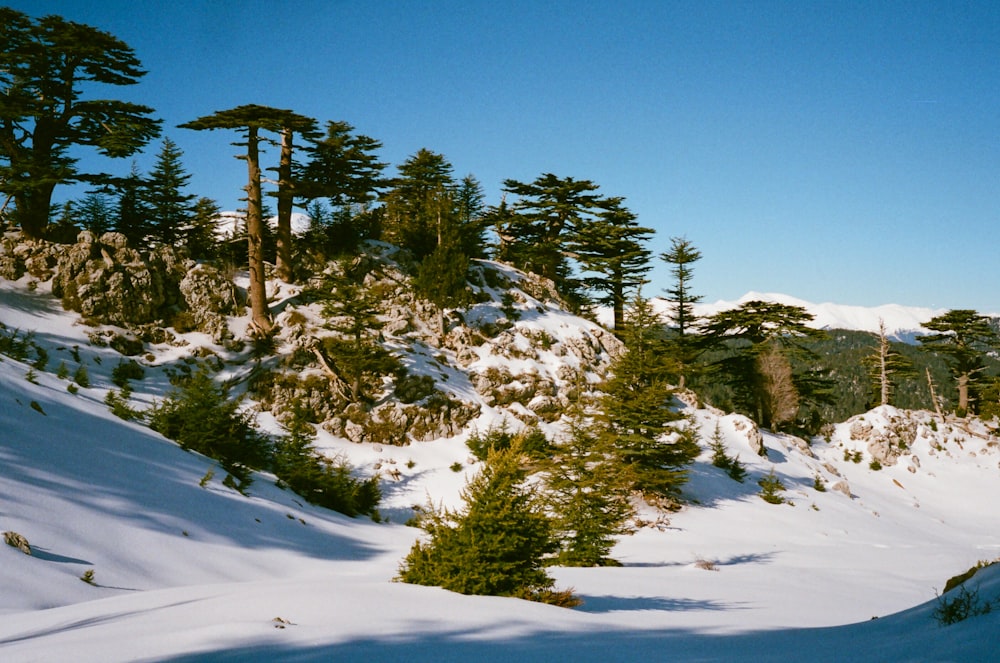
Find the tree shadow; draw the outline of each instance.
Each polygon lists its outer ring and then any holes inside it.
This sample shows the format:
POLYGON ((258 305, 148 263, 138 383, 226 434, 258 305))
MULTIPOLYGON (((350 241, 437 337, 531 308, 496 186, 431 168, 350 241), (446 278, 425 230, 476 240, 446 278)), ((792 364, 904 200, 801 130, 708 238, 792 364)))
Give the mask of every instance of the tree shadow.
POLYGON ((589 613, 601 613, 627 611, 665 611, 670 612, 699 610, 704 611, 716 611, 742 609, 737 605, 730 603, 718 601, 660 597, 623 597, 606 595, 598 596, 579 595, 582 603, 576 610, 589 613))

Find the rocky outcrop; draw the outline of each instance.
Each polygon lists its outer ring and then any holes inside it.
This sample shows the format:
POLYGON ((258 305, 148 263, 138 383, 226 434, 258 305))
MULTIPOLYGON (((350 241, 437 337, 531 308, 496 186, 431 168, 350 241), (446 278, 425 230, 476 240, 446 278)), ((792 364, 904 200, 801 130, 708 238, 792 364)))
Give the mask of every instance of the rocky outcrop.
POLYGON ((13 531, 3 531, 4 542, 8 545, 13 547, 28 555, 32 554, 31 546, 25 537, 13 531))
POLYGON ((119 233, 106 233, 99 238, 89 231, 79 233, 77 243, 67 248, 60 254, 52 282, 52 293, 61 299, 65 308, 81 313, 84 317, 100 323, 129 327, 165 319, 171 311, 181 307, 182 298, 177 285, 193 262, 182 259, 173 249, 162 247, 153 251, 144 259, 140 253, 128 246, 126 238, 119 233))
POLYGON ((239 314, 241 305, 237 290, 232 280, 223 275, 221 271, 211 265, 199 264, 188 270, 179 284, 179 290, 198 330, 210 334, 218 344, 232 337, 227 320, 227 316, 239 314))

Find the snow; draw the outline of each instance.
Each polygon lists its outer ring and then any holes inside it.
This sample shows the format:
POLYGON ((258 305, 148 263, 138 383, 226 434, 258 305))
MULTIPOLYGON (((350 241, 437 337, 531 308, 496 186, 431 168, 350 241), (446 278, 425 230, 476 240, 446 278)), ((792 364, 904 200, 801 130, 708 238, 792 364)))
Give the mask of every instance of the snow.
MULTIPOLYGON (((706 317, 722 311, 734 309, 750 301, 763 301, 801 307, 814 316, 809 326, 818 329, 840 329, 878 333, 880 321, 884 323, 888 337, 896 340, 913 343, 917 336, 931 333, 921 325, 947 310, 892 304, 868 307, 829 303, 813 303, 780 293, 763 293, 750 291, 735 301, 720 300, 710 303, 699 303, 693 308, 697 316, 706 317)), ((670 310, 672 305, 662 298, 653 298, 654 309, 662 313, 670 310)), ((610 312, 606 317, 610 320, 610 312)))
MULTIPOLYGON (((18 531, 33 545, 33 556, 0 545, 0 661, 468 661, 619 660, 993 661, 1000 610, 943 628, 931 616, 947 578, 1000 555, 1000 466, 996 439, 984 427, 932 423, 932 415, 879 408, 835 427, 829 440, 816 439, 804 450, 795 438, 764 432, 766 459, 750 451, 744 417, 685 406, 706 450, 692 468, 687 507, 676 513, 642 512, 647 524, 613 550, 622 567, 550 569, 560 588, 573 588, 585 603, 573 610, 505 598, 471 597, 392 581, 419 531, 402 525, 409 505, 453 500, 474 469, 463 437, 382 449, 324 439, 329 451, 344 453, 363 471, 390 461, 403 472, 402 481, 385 481, 387 524, 346 517, 311 506, 259 474, 246 497, 221 485, 224 474, 210 459, 183 450, 142 426, 114 418, 103 403, 118 356, 113 350, 88 345, 88 328, 60 308, 45 288, 0 281, 0 320, 9 328, 29 332, 50 353, 48 368, 28 382, 28 365, 3 356, 0 362, 0 531, 18 531), (866 443, 851 436, 862 425, 882 433, 909 416, 917 435, 895 465, 871 470, 866 443), (716 429, 751 473, 739 484, 711 465, 707 444, 716 429), (73 395, 54 373, 61 360, 73 367, 74 345, 87 365, 93 386, 73 395), (756 480, 772 471, 785 483, 788 504, 770 505, 758 497, 756 480), (845 451, 862 451, 863 462, 845 461, 845 451), (94 569, 94 585, 79 580, 87 569, 94 569), (846 480, 851 496, 831 488, 846 480), (213 467, 217 474, 202 487, 199 483, 213 467), (814 490, 817 475, 828 490, 814 490)), ((153 347, 146 379, 135 382, 137 401, 147 404, 169 389, 162 368, 184 356, 182 347, 153 347)), ((560 340, 584 333, 590 324, 530 301, 533 324, 560 340)), ((985 599, 1000 600, 1000 569, 991 566, 969 581, 985 599)), ((551 355, 540 355, 535 370, 553 371, 551 355)), ((476 426, 488 426, 495 411, 486 409, 476 426)))

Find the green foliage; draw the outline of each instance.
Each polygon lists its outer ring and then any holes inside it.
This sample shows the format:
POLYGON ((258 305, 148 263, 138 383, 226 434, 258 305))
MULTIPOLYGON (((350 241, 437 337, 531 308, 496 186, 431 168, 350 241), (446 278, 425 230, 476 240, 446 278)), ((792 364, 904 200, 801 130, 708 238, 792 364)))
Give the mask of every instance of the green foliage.
POLYGON ((481 461, 485 461, 492 452, 503 451, 516 447, 529 458, 537 459, 546 457, 552 448, 548 439, 538 426, 530 427, 516 433, 511 431, 508 423, 505 418, 499 425, 492 425, 484 434, 474 430, 467 440, 466 444, 475 457, 481 461))
POLYGON ((618 536, 632 532, 626 521, 635 513, 630 500, 630 481, 620 470, 614 450, 585 417, 577 410, 571 416, 567 438, 553 448, 551 457, 544 467, 544 479, 548 492, 548 498, 555 516, 555 532, 560 544, 560 550, 555 562, 567 566, 603 566, 616 565, 610 554, 618 536))
POLYGON ((733 407, 751 418, 765 428, 791 423, 803 401, 822 401, 829 397, 828 384, 817 372, 796 373, 791 360, 796 357, 812 360, 812 355, 799 339, 820 339, 826 336, 825 332, 809 328, 806 323, 814 317, 801 307, 761 301, 750 301, 736 309, 719 312, 707 320, 703 326, 705 344, 723 350, 710 366, 728 386, 733 407))
POLYGON ((712 452, 712 464, 717 467, 726 471, 730 478, 741 483, 744 481, 747 475, 747 471, 743 465, 736 456, 728 456, 718 421, 716 425, 710 444, 710 448, 712 452))
POLYGON ((676 498, 687 479, 686 467, 700 453, 692 431, 678 424, 683 418, 673 409, 669 375, 673 365, 664 350, 664 334, 661 322, 644 298, 637 297, 627 316, 621 335, 627 351, 617 359, 611 369, 613 376, 604 386, 599 420, 602 435, 614 450, 625 472, 631 477, 634 489, 659 497, 676 498))
POLYGON ((92 569, 88 569, 81 575, 80 579, 84 582, 91 585, 96 585, 95 576, 95 571, 92 569))
POLYGON ((229 399, 227 390, 215 382, 206 368, 201 367, 182 383, 181 387, 172 391, 167 398, 155 405, 150 412, 150 428, 179 443, 182 448, 194 450, 216 460, 245 487, 249 483, 252 470, 265 467, 268 461, 269 451, 267 441, 254 430, 251 416, 240 411, 238 401, 229 399))
POLYGON ((64 361, 58 365, 56 374, 59 379, 64 379, 68 378, 69 374, 69 369, 64 361))
POLYGON ((132 392, 131 386, 126 382, 119 392, 113 390, 109 390, 106 395, 104 401, 114 415, 126 421, 141 420, 145 417, 145 412, 134 408, 129 405, 129 399, 132 392))
POLYGON ((362 514, 377 516, 377 506, 381 496, 378 477, 374 476, 364 480, 355 478, 351 467, 343 458, 331 459, 318 453, 313 447, 313 429, 306 419, 307 413, 300 408, 293 415, 292 419, 285 427, 285 433, 275 445, 273 465, 275 475, 292 490, 311 503, 351 516, 362 514))
POLYGON ((214 469, 209 468, 203 476, 199 481, 199 486, 203 488, 207 486, 212 479, 213 479, 215 474, 214 469))
POLYGON ((81 387, 86 388, 90 387, 90 381, 88 369, 85 364, 80 364, 73 376, 73 381, 81 387))
POLYGON ((786 489, 785 484, 776 476, 773 467, 769 474, 759 479, 757 483, 760 487, 760 497, 765 501, 771 504, 780 504, 785 503, 785 499, 780 493, 786 489))
POLYGON ((29 368, 25 375, 25 380, 29 382, 34 384, 38 384, 37 374, 34 368, 29 368))
POLYGON ((123 389, 128 384, 129 380, 142 380, 145 375, 145 371, 143 367, 132 359, 127 361, 121 361, 112 369, 111 379, 113 383, 123 389))
POLYGON ((36 19, 5 6, 0 9, 0 89, 4 89, 4 102, 0 107, 0 191, 14 199, 14 218, 28 237, 41 239, 49 222, 52 192, 57 184, 85 181, 92 184, 109 184, 115 179, 104 173, 80 173, 75 149, 81 146, 94 148, 102 155, 115 158, 132 155, 159 133, 160 121, 149 117, 154 110, 143 105, 104 98, 86 99, 82 94, 101 90, 101 85, 129 85, 137 83, 145 73, 130 46, 108 33, 52 14, 36 19))
POLYGON ((187 239, 192 227, 192 222, 196 208, 195 201, 197 197, 193 194, 183 193, 191 178, 190 174, 186 173, 181 162, 182 151, 170 138, 164 138, 161 149, 157 155, 154 167, 144 185, 139 191, 140 202, 147 216, 148 230, 153 241, 161 245, 172 246, 187 239))
POLYGON ((958 391, 957 409, 974 412, 977 405, 979 389, 983 386, 985 369, 984 356, 1000 344, 1000 339, 987 318, 972 310, 951 310, 924 323, 923 326, 938 333, 917 337, 925 350, 938 353, 943 356, 955 380, 958 391))
POLYGON ((991 613, 998 606, 991 602, 984 599, 980 596, 978 587, 970 590, 963 584, 953 591, 938 596, 937 603, 931 615, 940 626, 949 626, 973 617, 977 617, 991 613))
POLYGON ((534 600, 551 600, 553 581, 544 570, 545 558, 558 549, 552 531, 552 524, 535 492, 524 484, 524 473, 520 466, 520 452, 515 448, 495 452, 489 456, 482 471, 467 484, 462 493, 464 506, 458 511, 430 508, 423 513, 419 522, 429 535, 428 540, 416 542, 400 567, 399 577, 403 582, 440 587, 464 594, 510 596, 534 600))
POLYGON ((17 330, 10 330, 0 321, 0 353, 18 361, 23 361, 27 360, 33 346, 32 334, 21 335, 17 330))

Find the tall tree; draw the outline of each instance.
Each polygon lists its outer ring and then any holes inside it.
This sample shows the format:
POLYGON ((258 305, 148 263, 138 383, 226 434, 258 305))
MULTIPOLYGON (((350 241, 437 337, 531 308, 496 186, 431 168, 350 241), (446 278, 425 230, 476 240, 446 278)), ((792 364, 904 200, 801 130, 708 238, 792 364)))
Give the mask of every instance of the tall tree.
POLYGON ((545 467, 544 476, 555 517, 555 530, 562 547, 556 561, 565 566, 607 566, 618 564, 609 556, 618 536, 632 532, 627 522, 634 512, 629 495, 630 486, 626 475, 622 473, 616 460, 614 448, 609 445, 607 436, 602 436, 598 427, 587 417, 580 404, 574 404, 569 413, 568 426, 563 440, 553 448, 549 463, 545 467))
POLYGON ((674 281, 672 287, 666 289, 667 301, 673 304, 669 317, 675 333, 671 343, 673 352, 680 367, 678 386, 683 389, 700 353, 696 339, 692 339, 689 331, 697 322, 697 317, 694 312, 694 305, 701 301, 702 297, 691 292, 691 282, 693 275, 693 264, 701 258, 701 254, 688 239, 681 237, 672 237, 670 250, 661 254, 661 259, 671 265, 671 271, 674 281))
POLYGON ((594 218, 582 221, 576 230, 569 245, 571 252, 586 272, 594 274, 583 278, 583 284, 591 290, 599 293, 596 302, 612 306, 614 330, 620 331, 624 323, 624 311, 626 302, 646 280, 645 276, 651 268, 649 261, 651 253, 644 245, 653 233, 652 229, 639 226, 633 213, 623 205, 621 198, 611 198, 604 201, 604 209, 594 218))
POLYGON ((98 191, 90 191, 80 201, 74 204, 74 210, 78 223, 85 229, 99 236, 111 229, 113 212, 111 204, 106 193, 98 191))
POLYGON ((451 165, 444 156, 422 148, 399 166, 399 176, 392 181, 392 188, 384 197, 386 204, 386 239, 408 249, 419 260, 431 253, 437 245, 443 215, 449 213, 444 206, 445 201, 454 205, 452 193, 455 188, 451 165))
POLYGON ((463 307, 469 303, 469 294, 467 288, 467 278, 470 261, 463 249, 453 205, 448 195, 444 195, 439 199, 441 204, 438 241, 433 251, 425 257, 418 268, 414 283, 415 291, 422 297, 433 303, 438 310, 438 333, 443 342, 446 331, 445 320, 445 309, 463 307))
POLYGON ((247 226, 249 278, 249 296, 252 318, 250 331, 252 335, 264 336, 271 332, 272 324, 267 304, 264 262, 264 227, 260 162, 259 157, 261 130, 279 134, 295 114, 291 111, 250 104, 220 111, 178 126, 195 130, 214 130, 219 129, 238 130, 243 132, 244 142, 233 144, 246 149, 245 154, 236 157, 246 161, 248 170, 247 199, 247 226))
POLYGON ((504 190, 519 197, 513 208, 518 214, 510 218, 511 224, 502 229, 502 233, 510 238, 507 249, 509 257, 516 266, 539 274, 554 281, 561 290, 565 290, 569 280, 569 271, 564 243, 566 234, 575 231, 584 218, 594 215, 601 210, 602 199, 596 192, 599 187, 591 181, 574 179, 570 177, 561 178, 547 172, 529 183, 508 179, 504 181, 504 190))
MULTIPOLYGON (((704 326, 706 342, 726 348, 726 355, 713 364, 733 390, 735 404, 748 414, 759 424, 765 427, 779 426, 789 422, 787 404, 793 399, 786 393, 779 393, 787 390, 788 353, 810 354, 808 350, 795 341, 800 338, 821 339, 826 333, 806 326, 813 316, 802 307, 755 300, 743 304, 738 308, 720 312, 709 318, 704 326)), ((793 381, 797 399, 801 396, 802 381, 793 381)))
POLYGON ((943 355, 956 381, 958 392, 958 411, 963 414, 972 411, 975 407, 975 394, 984 369, 983 356, 988 350, 998 347, 998 335, 991 326, 989 317, 978 314, 975 310, 959 309, 949 311, 921 325, 937 333, 918 337, 923 349, 937 352, 943 355))
POLYGON ((614 449, 633 488, 652 496, 675 498, 687 477, 686 466, 698 455, 698 447, 691 437, 676 425, 683 417, 671 407, 673 394, 668 377, 674 369, 669 354, 664 351, 665 343, 663 324, 647 301, 638 293, 626 316, 621 336, 627 350, 612 365, 612 376, 603 387, 605 394, 601 402, 602 433, 614 449))
POLYGON ((162 146, 145 186, 141 190, 141 200, 146 211, 151 238, 157 243, 167 246, 174 246, 187 239, 195 211, 197 195, 184 192, 192 176, 186 172, 181 161, 182 151, 170 138, 164 138, 162 146))
POLYGON ((219 252, 218 222, 221 210, 218 204, 214 200, 201 196, 195 204, 190 230, 187 237, 187 248, 192 259, 199 260, 210 260, 217 257, 219 252))
POLYGON ((304 149, 308 157, 307 161, 295 168, 296 194, 306 199, 327 198, 332 206, 338 208, 354 205, 364 206, 376 199, 379 191, 385 184, 382 173, 387 164, 379 161, 375 152, 383 146, 379 140, 360 134, 355 134, 353 125, 343 121, 327 121, 325 135, 309 134, 304 149))
POLYGON ((145 181, 139 172, 137 164, 133 163, 129 176, 123 179, 119 185, 119 195, 115 206, 113 227, 115 231, 123 234, 134 248, 144 247, 149 230, 148 219, 148 212, 143 202, 143 189, 145 185, 145 181))
POLYGON ((280 124, 279 132, 281 136, 276 197, 277 197, 276 258, 276 276, 287 283, 294 280, 295 272, 292 257, 292 246, 291 217, 296 191, 295 182, 293 178, 293 165, 294 137, 296 133, 308 136, 316 132, 316 120, 288 111, 279 111, 273 116, 280 124))
POLYGON ((115 180, 107 173, 82 173, 70 151, 76 146, 93 147, 104 156, 118 158, 132 155, 159 134, 160 120, 152 118, 153 108, 117 100, 84 98, 84 83, 88 92, 100 84, 124 86, 137 83, 145 73, 130 46, 106 32, 52 15, 35 20, 11 8, 0 7, 0 89, 3 100, 0 104, 0 191, 14 200, 14 218, 28 237, 42 238, 49 222, 52 193, 57 184, 79 182, 104 185, 115 180))
POLYGON ((869 367, 872 380, 878 393, 879 404, 883 406, 890 404, 890 399, 897 382, 904 378, 913 378, 916 374, 911 361, 901 354, 893 350, 887 334, 884 320, 879 319, 878 344, 874 351, 865 358, 865 362, 869 367))
POLYGON ((454 198, 459 225, 463 252, 470 258, 485 258, 487 250, 487 244, 485 236, 490 224, 486 214, 485 197, 481 183, 474 175, 469 174, 460 181, 455 192, 454 198))

